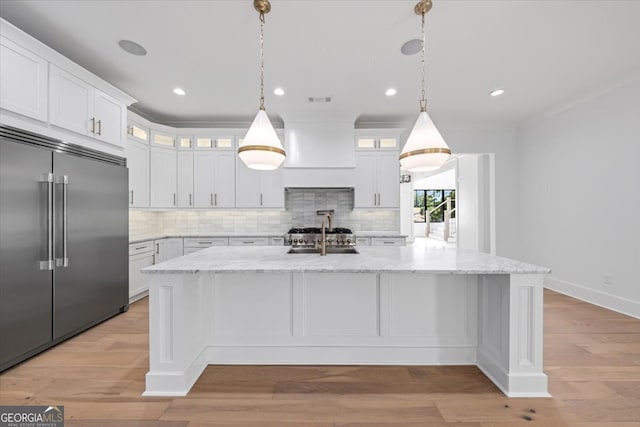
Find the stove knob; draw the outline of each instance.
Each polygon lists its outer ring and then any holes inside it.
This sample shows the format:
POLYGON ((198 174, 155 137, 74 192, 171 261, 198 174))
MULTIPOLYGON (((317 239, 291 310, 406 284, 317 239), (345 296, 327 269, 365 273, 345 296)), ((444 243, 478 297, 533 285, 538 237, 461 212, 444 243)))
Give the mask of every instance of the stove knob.
POLYGON ((304 242, 305 244, 308 243, 308 239, 304 239, 304 242))
POLYGON ((328 243, 332 243, 333 239, 327 239, 328 243))
POLYGON ((298 243, 298 239, 294 239, 294 243, 298 243))
POLYGON ((350 244, 351 243, 351 239, 347 239, 347 244, 350 244))
POLYGON ((343 239, 339 242, 344 245, 345 244, 345 240, 343 239))
POLYGON ((292 239, 288 239, 288 243, 291 244, 292 243, 292 239))

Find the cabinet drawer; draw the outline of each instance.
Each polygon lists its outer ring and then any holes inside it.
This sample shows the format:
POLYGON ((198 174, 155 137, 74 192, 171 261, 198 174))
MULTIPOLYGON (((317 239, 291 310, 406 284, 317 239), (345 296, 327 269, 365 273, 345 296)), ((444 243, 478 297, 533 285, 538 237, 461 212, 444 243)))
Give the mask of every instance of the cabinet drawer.
MULTIPOLYGON (((212 246, 227 246, 229 243, 228 238, 184 238, 184 248, 204 248, 212 246)), ((186 255, 186 249, 185 252, 186 255)))
POLYGON ((203 247, 196 248, 198 247, 194 247, 190 248, 184 248, 184 255, 187 255, 192 253, 197 252, 204 249, 207 249, 203 247))
POLYGON ((265 246, 269 245, 269 239, 266 237, 247 237, 243 238, 229 238, 229 246, 265 246))
POLYGON ((147 252, 152 252, 154 249, 153 241, 147 241, 145 242, 141 242, 129 245, 129 256, 147 252))
POLYGON ((367 246, 371 245, 371 243, 370 238, 366 237, 356 237, 356 245, 363 246, 367 246))
POLYGON ((405 238, 371 238, 371 245, 374 246, 404 246, 405 244, 405 238))
POLYGON ((270 240, 270 245, 277 246, 284 246, 284 237, 271 237, 270 240))

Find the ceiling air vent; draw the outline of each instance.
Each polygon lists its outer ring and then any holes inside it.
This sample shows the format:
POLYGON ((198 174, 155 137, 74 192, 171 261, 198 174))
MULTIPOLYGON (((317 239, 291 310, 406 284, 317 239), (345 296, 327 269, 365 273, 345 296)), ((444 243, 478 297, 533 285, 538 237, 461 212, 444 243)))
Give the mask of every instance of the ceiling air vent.
POLYGON ((332 98, 330 97, 308 97, 308 102, 311 103, 327 103, 331 102, 332 98))

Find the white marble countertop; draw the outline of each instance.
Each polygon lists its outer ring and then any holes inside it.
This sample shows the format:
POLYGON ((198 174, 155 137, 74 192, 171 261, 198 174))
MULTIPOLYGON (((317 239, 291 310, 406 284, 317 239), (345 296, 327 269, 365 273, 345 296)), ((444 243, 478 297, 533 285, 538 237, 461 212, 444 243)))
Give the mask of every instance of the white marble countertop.
POLYGON ((376 273, 392 272, 413 273, 419 272, 451 274, 545 274, 550 273, 550 269, 506 258, 494 256, 484 253, 462 250, 454 248, 436 248, 405 246, 401 247, 358 247, 359 254, 330 254, 323 256, 316 254, 287 254, 289 246, 225 247, 212 247, 184 256, 142 269, 144 273, 186 274, 205 273, 254 273, 315 272, 376 273))
MULTIPOLYGON (((275 232, 215 232, 201 233, 161 233, 138 235, 133 235, 129 237, 129 244, 133 244, 153 240, 158 240, 168 238, 199 238, 230 237, 234 238, 239 237, 284 237, 286 232, 279 233, 275 232)), ((358 237, 368 237, 397 238, 406 237, 408 236, 392 232, 380 232, 372 231, 366 232, 353 232, 358 237)))

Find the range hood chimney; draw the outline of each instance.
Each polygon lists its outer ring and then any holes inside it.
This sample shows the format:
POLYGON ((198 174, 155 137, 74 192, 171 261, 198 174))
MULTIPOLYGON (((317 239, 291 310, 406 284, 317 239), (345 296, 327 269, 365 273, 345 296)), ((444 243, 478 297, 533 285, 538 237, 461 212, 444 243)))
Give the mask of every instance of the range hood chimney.
POLYGON ((285 144, 287 155, 283 170, 284 187, 326 188, 347 188, 354 187, 355 182, 354 167, 355 169, 354 130, 355 116, 335 113, 307 113, 285 114, 280 113, 284 121, 285 133, 285 144))

